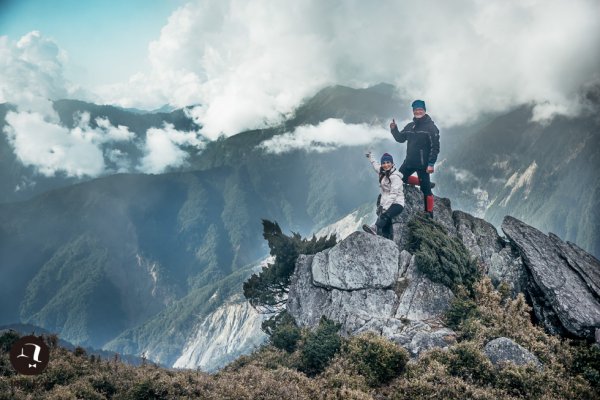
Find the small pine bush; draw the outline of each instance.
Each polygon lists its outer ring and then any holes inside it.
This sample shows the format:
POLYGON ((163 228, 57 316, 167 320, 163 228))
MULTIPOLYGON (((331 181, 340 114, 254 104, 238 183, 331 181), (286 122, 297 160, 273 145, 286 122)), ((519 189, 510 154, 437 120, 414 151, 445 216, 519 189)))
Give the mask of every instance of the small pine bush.
POLYGON ((87 352, 86 351, 83 347, 79 346, 77 346, 74 350, 74 355, 79 357, 83 357, 87 356, 87 352))
POLYGON ((6 352, 9 353, 12 346, 20 337, 20 335, 16 332, 12 330, 9 330, 1 335, 0 338, 0 351, 6 352))
POLYGON ((159 400, 168 398, 166 391, 161 388, 153 381, 148 379, 138 383, 132 388, 128 395, 128 399, 133 400, 159 400))
POLYGON ((596 344, 590 345, 584 342, 574 344, 574 356, 571 370, 575 373, 580 374, 590 383, 590 385, 600 392, 600 345, 596 344))
POLYGON ((457 330, 465 320, 477 318, 478 316, 476 301, 470 297, 468 293, 464 287, 460 286, 455 292, 455 296, 449 308, 444 315, 445 319, 446 325, 454 330, 457 330))
POLYGON ((404 370, 409 357, 407 351, 381 336, 374 333, 366 333, 361 335, 353 337, 344 343, 342 353, 342 357, 347 358, 350 362, 357 369, 358 373, 364 376, 369 386, 375 387, 387 383, 401 374, 404 370))
POLYGON ((268 243, 271 255, 275 256, 275 261, 263 268, 259 274, 253 274, 243 285, 243 293, 253 307, 261 311, 269 313, 274 312, 281 312, 287 301, 287 295, 292 275, 295 269, 296 260, 300 254, 314 254, 336 245, 336 235, 327 238, 314 236, 309 240, 302 238, 300 234, 292 232, 292 236, 285 235, 277 223, 262 219, 263 229, 263 237, 268 243))
POLYGON ((415 255, 417 267, 434 282, 440 283, 453 290, 457 290, 461 285, 469 290, 480 276, 477 264, 459 238, 449 236, 445 228, 440 224, 417 213, 408 223, 408 250, 415 255))
POLYGON ((301 338, 301 329, 296 324, 292 316, 286 311, 284 311, 276 316, 263 322, 262 325, 262 330, 269 335, 271 344, 277 348, 291 353, 295 351, 298 343, 301 338))
POLYGON ((309 376, 314 376, 322 372, 340 349, 342 344, 342 340, 338 333, 341 325, 334 322, 324 317, 322 317, 317 328, 314 332, 309 332, 301 348, 301 363, 299 369, 309 376))

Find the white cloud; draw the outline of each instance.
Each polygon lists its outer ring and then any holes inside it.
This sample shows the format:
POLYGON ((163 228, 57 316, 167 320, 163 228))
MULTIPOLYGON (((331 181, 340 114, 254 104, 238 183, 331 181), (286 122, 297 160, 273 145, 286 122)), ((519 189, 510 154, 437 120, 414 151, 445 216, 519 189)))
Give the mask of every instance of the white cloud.
POLYGON ((34 166, 39 173, 46 176, 53 176, 59 172, 63 172, 70 176, 96 176, 103 172, 105 166, 101 150, 93 143, 79 133, 45 120, 40 113, 21 113, 9 112, 6 117, 7 125, 4 129, 20 161, 27 166, 34 166))
POLYGON ((586 82, 598 77, 600 61, 600 26, 597 22, 600 6, 598 1, 531 0, 520 2, 462 0, 458 2, 325 2, 313 0, 286 2, 229 0, 218 2, 193 1, 173 13, 158 39, 148 46, 152 72, 134 76, 128 83, 105 88, 105 98, 129 106, 157 107, 165 103, 179 105, 202 104, 191 113, 204 128, 202 133, 211 138, 275 123, 288 114, 305 98, 323 86, 337 83, 360 87, 388 81, 407 91, 410 97, 423 98, 440 126, 458 124, 475 118, 480 112, 501 111, 518 104, 529 103, 545 105, 536 115, 540 120, 556 113, 571 113, 577 109, 577 90, 586 82))
POLYGON ((474 174, 467 170, 458 168, 452 166, 448 166, 447 168, 449 172, 453 175, 456 180, 457 181, 461 183, 469 183, 474 184, 479 182, 479 180, 474 174))
POLYGON ((104 153, 107 160, 114 164, 116 167, 116 172, 120 173, 131 172, 131 161, 126 153, 118 149, 107 149, 104 153))
MULTIPOLYGON (((25 35, 16 42, 12 42, 5 36, 0 37, 0 103, 9 102, 17 106, 17 111, 7 113, 5 131, 18 159, 26 166, 33 166, 38 173, 47 176, 53 176, 60 173, 70 176, 81 177, 85 176, 94 177, 107 172, 107 162, 114 165, 118 172, 130 171, 132 162, 124 152, 110 147, 113 143, 134 140, 135 134, 125 126, 113 126, 107 117, 97 117, 92 123, 88 112, 75 114, 75 125, 72 129, 62 126, 52 104, 52 100, 72 97, 89 98, 89 94, 71 84, 63 75, 67 56, 53 40, 43 37, 40 32, 34 31, 25 35)), ((188 154, 179 146, 191 146, 202 148, 200 137, 194 132, 182 132, 169 125, 162 129, 149 129, 146 147, 147 153, 140 168, 154 173, 162 171, 168 167, 181 166, 188 154)), ((174 73, 178 83, 184 86, 188 83, 184 77, 174 73)), ((142 95, 137 91, 136 96, 142 95)))
POLYGON ((200 151, 205 145, 198 133, 193 131, 185 132, 176 130, 172 124, 165 124, 163 128, 152 128, 147 131, 145 147, 145 154, 138 169, 143 172, 156 174, 164 172, 169 168, 177 168, 184 165, 189 155, 181 146, 191 146, 200 151))
POLYGON ((35 167, 36 171, 45 176, 53 176, 61 172, 69 176, 97 176, 105 172, 105 164, 101 147, 103 144, 130 140, 134 138, 134 133, 129 131, 127 127, 121 126, 115 127, 105 118, 96 118, 97 128, 90 127, 90 113, 82 113, 77 116, 77 125, 72 129, 68 129, 36 112, 9 112, 6 117, 6 125, 4 129, 17 157, 24 165, 35 167))
POLYGON ((7 36, 0 36, 0 103, 9 102, 17 106, 20 111, 40 113, 48 118, 57 119, 52 106, 51 100, 73 97, 84 98, 90 96, 80 88, 68 82, 64 76, 64 65, 67 59, 66 53, 52 40, 44 37, 37 31, 32 31, 23 36, 16 42, 10 41, 7 36))
MULTIPOLYGON (((600 26, 597 22, 600 6, 597 0, 529 0, 518 2, 469 0, 426 2, 325 2, 314 0, 298 0, 291 5, 287 2, 227 0, 212 2, 194 0, 174 12, 155 41, 149 44, 148 53, 151 70, 138 72, 126 82, 96 88, 103 102, 145 108, 155 108, 168 103, 175 106, 200 105, 189 113, 203 127, 202 134, 211 139, 277 123, 291 112, 306 98, 324 86, 338 84, 363 87, 382 82, 394 83, 411 97, 425 99, 437 125, 444 127, 475 119, 481 112, 502 111, 519 104, 534 104, 534 121, 544 121, 558 114, 576 115, 579 108, 577 92, 586 82, 600 79, 600 26)), ((63 71, 68 58, 55 42, 34 31, 14 43, 0 36, 0 102, 9 101, 19 105, 19 111, 34 111, 57 121, 47 100, 68 97, 91 98, 68 82, 63 71)), ((408 117, 408 104, 405 110, 398 110, 398 118, 408 117)))
POLYGON ((332 151, 342 146, 366 146, 378 140, 390 139, 389 131, 380 127, 375 127, 364 124, 345 124, 342 120, 336 119, 329 119, 316 126, 309 125, 297 127, 294 131, 279 135, 263 142, 259 146, 268 152, 278 154, 295 150, 302 149, 307 151, 324 152, 332 151))

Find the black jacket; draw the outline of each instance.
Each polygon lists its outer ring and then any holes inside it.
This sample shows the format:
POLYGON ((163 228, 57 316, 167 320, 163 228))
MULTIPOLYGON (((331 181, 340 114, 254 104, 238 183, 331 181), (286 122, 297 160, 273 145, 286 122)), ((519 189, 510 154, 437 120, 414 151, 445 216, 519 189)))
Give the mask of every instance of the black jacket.
POLYGON ((433 166, 436 162, 440 147, 439 142, 439 131, 434 122, 426 113, 421 119, 413 118, 413 122, 407 124, 400 132, 396 126, 391 132, 397 142, 403 143, 407 141, 407 151, 406 158, 404 162, 406 166, 417 168, 426 168, 428 165, 433 166))

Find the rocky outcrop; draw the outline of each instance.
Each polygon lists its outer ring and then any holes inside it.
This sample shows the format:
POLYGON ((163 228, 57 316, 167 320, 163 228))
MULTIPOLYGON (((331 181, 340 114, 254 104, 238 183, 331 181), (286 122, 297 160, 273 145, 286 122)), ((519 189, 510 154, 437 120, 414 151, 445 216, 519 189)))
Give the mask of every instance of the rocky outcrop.
MULTIPOLYGON (((423 195, 419 188, 411 185, 404 185, 405 205, 403 212, 394 219, 394 239, 398 244, 401 249, 405 249, 407 244, 408 232, 408 222, 414 214, 423 211, 424 207, 423 195)), ((434 216, 435 221, 441 223, 447 230, 449 234, 453 235, 457 234, 456 228, 453 222, 451 204, 450 199, 435 197, 434 216)))
MULTIPOLYGON (((435 197, 434 220, 444 226, 449 235, 459 237, 472 256, 476 258, 481 267, 482 272, 490 276, 494 285, 498 286, 502 281, 509 285, 513 297, 523 291, 527 280, 526 273, 519 253, 515 251, 511 245, 499 235, 496 228, 488 222, 464 212, 452 209, 450 199, 435 197)), ((400 249, 406 249, 408 238, 408 222, 414 214, 423 210, 423 197, 421 192, 417 187, 405 185, 404 189, 406 209, 394 220, 394 238, 400 249)))
MULTIPOLYGON (((456 340, 455 333, 443 325, 443 316, 455 296, 451 290, 430 280, 418 270, 414 256, 408 252, 408 221, 423 208, 423 198, 419 188, 405 185, 406 208, 394 221, 394 241, 361 232, 354 232, 332 248, 314 255, 299 257, 289 290, 287 309, 301 327, 316 327, 322 315, 341 324, 341 334, 352 335, 367 331, 377 332, 409 350, 413 357, 432 347, 446 347, 456 340)), ((502 228, 508 238, 501 237, 495 227, 484 220, 460 211, 452 211, 449 199, 435 198, 435 220, 445 227, 449 235, 459 238, 479 265, 482 272, 490 277, 496 286, 503 282, 509 285, 513 297, 522 292, 533 306, 536 316, 550 332, 580 338, 593 339, 594 334, 600 335, 600 304, 600 262, 573 244, 564 242, 552 234, 547 236, 514 218, 507 217, 502 228)), ((489 342, 490 357, 493 361, 533 362, 537 365, 537 359, 508 339, 489 342)))
POLYGON ((600 328, 600 261, 571 243, 565 243, 553 234, 546 235, 534 228, 514 218, 506 216, 501 228, 520 253, 530 278, 526 290, 536 316, 550 332, 580 338, 595 339, 596 330, 600 328))
POLYGON ((411 341, 406 347, 408 349, 412 356, 417 356, 422 352, 436 347, 444 349, 456 342, 456 335, 451 329, 443 328, 433 332, 421 331, 416 333, 413 337, 411 341))
POLYGON ((527 280, 526 272, 519 253, 514 250, 512 246, 501 237, 494 226, 486 221, 461 211, 453 211, 452 215, 459 237, 472 256, 477 259, 484 273, 488 275, 496 287, 503 282, 509 285, 513 297, 524 290, 527 280))
POLYGON ((311 265, 314 284, 325 288, 332 288, 349 291, 367 288, 378 289, 390 289, 397 281, 399 251, 394 242, 370 235, 360 234, 355 234, 352 240, 341 241, 338 245, 315 255, 311 265))
POLYGON ((312 256, 299 256, 290 286, 287 309, 300 326, 315 327, 322 315, 341 324, 341 332, 346 335, 374 331, 408 348, 412 344, 412 353, 417 354, 434 343, 438 345, 453 342, 454 332, 442 328, 441 317, 448 308, 453 295, 451 291, 443 285, 432 282, 416 269, 414 258, 406 251, 399 252, 394 242, 362 232, 355 232, 332 248, 312 256))
POLYGON ((510 362, 519 365, 525 365, 529 363, 533 363, 537 367, 541 369, 542 365, 538 358, 526 349, 521 346, 510 339, 505 337, 499 337, 487 343, 484 348, 484 352, 493 364, 497 366, 501 366, 504 363, 510 362))

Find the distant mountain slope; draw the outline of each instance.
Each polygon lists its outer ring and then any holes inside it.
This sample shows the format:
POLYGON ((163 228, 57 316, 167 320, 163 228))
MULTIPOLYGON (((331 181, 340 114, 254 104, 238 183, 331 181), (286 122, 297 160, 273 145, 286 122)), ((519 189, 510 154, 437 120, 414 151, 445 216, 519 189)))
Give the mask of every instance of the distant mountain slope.
POLYGON ((458 206, 469 211, 477 211, 477 201, 473 200, 479 196, 480 214, 498 227, 505 215, 512 215, 544 231, 550 231, 567 240, 573 241, 596 256, 600 255, 600 177, 596 172, 600 167, 600 121, 595 112, 572 118, 557 116, 548 124, 531 122, 532 108, 526 105, 492 120, 481 128, 447 157, 447 164, 439 168, 438 180, 442 182, 439 190, 446 196, 458 201, 458 206))

